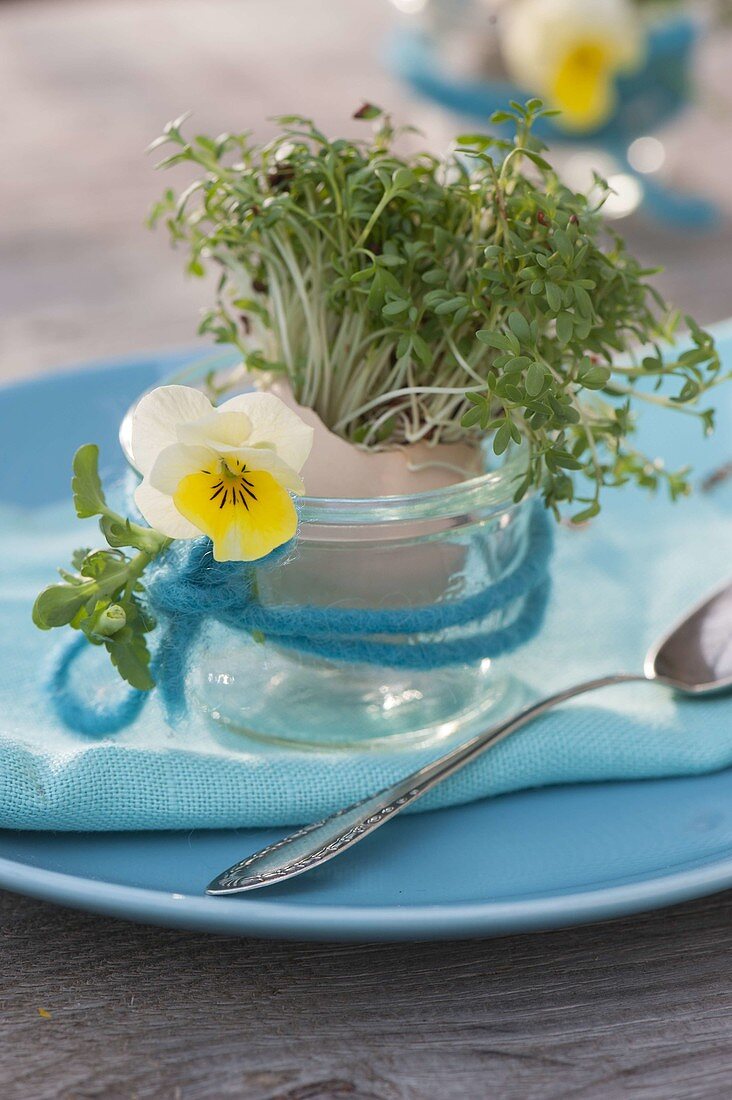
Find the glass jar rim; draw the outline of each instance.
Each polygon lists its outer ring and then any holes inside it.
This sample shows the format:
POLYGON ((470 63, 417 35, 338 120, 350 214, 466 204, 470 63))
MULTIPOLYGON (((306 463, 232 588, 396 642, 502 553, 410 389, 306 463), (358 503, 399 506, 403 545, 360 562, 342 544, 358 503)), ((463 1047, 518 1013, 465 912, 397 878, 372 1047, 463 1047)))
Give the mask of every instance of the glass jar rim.
MULTIPOLYGON (((438 517, 447 519, 468 514, 478 509, 482 512, 503 512, 519 505, 534 494, 531 488, 519 502, 514 500, 516 488, 526 472, 528 445, 524 440, 519 446, 512 445, 503 463, 497 468, 447 486, 405 494, 370 497, 314 497, 306 495, 298 496, 298 512, 302 523, 323 526, 342 526, 401 523, 438 517)), ((223 354, 215 357, 207 356, 170 373, 155 385, 183 385, 198 382, 213 370, 236 365, 241 357, 223 354)), ((126 412, 120 424, 119 441, 127 463, 139 475, 131 450, 131 424, 138 402, 152 387, 139 394, 126 412)))

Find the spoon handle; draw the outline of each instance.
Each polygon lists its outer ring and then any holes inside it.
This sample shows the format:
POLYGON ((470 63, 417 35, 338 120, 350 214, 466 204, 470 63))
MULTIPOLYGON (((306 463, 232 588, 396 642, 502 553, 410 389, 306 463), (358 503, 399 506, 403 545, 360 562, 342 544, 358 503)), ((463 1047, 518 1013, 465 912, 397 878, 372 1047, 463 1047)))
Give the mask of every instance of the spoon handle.
POLYGON ((361 840, 435 786, 505 738, 548 710, 574 697, 610 685, 648 680, 646 676, 628 673, 620 673, 590 680, 552 694, 526 707, 504 722, 481 733, 450 750, 437 759, 391 785, 250 855, 218 875, 209 885, 206 892, 212 895, 225 895, 260 888, 281 882, 316 868, 361 840))

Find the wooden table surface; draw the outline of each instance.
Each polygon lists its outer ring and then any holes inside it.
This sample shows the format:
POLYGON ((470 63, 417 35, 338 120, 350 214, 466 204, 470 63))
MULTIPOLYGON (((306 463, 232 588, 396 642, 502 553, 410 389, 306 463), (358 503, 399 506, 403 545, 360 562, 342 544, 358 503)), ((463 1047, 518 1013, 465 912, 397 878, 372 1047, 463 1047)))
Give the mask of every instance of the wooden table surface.
MULTIPOLYGON (((568 931, 461 943, 351 946, 267 943, 144 928, 0 893, 0 1098, 248 1098, 266 1100, 514 1098, 625 1097, 655 1098, 728 1096, 732 1083, 732 893, 645 916, 568 931)), ((163 185, 142 152, 167 119, 193 107, 198 131, 251 127, 266 133, 266 116, 294 110, 315 115, 326 128, 351 127, 349 113, 367 98, 423 125, 435 142, 444 125, 434 112, 411 102, 378 62, 392 12, 380 0, 138 0, 99 2, 0 3, 0 102, 3 165, 0 180, 0 375, 14 378, 95 357, 194 343, 197 310, 205 301, 205 286, 181 277, 179 257, 142 225, 145 211, 163 185)), ((727 202, 732 161, 732 41, 717 33, 701 53, 700 102, 666 134, 668 178, 727 202)), ((622 227, 643 259, 668 265, 660 285, 683 308, 710 322, 732 314, 732 237, 727 219, 713 235, 675 236, 636 217, 622 227)))

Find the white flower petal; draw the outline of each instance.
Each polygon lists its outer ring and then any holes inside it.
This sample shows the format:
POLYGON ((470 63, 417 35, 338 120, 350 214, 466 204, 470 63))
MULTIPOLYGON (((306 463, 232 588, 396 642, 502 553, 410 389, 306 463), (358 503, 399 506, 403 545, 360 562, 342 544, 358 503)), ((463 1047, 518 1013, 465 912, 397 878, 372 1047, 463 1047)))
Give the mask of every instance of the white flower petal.
POLYGON ((187 446, 181 443, 175 443, 163 449, 157 456, 147 476, 149 483, 161 492, 172 495, 177 489, 182 479, 190 474, 202 471, 217 474, 220 464, 218 456, 213 449, 199 446, 187 446))
POLYGON ((221 445, 228 447, 246 445, 249 441, 252 425, 250 419, 244 412, 231 410, 222 411, 217 409, 206 416, 194 421, 179 425, 177 435, 180 442, 193 445, 211 446, 215 449, 221 445))
POLYGON ((224 403, 218 409, 219 415, 233 411, 245 413, 250 420, 252 427, 246 442, 248 446, 265 443, 274 448, 281 459, 295 471, 300 471, 310 453, 313 440, 313 429, 308 425, 276 395, 269 393, 252 392, 235 397, 224 403))
POLYGON ((139 471, 145 475, 149 472, 159 452, 177 441, 177 427, 182 423, 198 419, 212 412, 211 403, 205 395, 194 388, 177 385, 157 387, 142 397, 135 410, 131 430, 131 449, 134 462, 139 471))
POLYGON ((202 533, 177 510, 170 496, 161 492, 153 487, 145 478, 137 488, 134 495, 135 502, 140 512, 148 523, 155 529, 167 537, 175 539, 189 539, 199 537, 202 533))

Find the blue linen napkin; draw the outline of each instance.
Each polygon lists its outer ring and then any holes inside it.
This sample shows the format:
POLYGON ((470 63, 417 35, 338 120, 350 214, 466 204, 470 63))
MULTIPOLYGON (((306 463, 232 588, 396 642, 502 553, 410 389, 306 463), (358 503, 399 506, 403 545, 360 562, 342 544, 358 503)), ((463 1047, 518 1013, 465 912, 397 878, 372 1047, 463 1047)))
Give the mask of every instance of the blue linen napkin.
MULTIPOLYGON (((139 364, 67 375, 0 392, 0 429, 12 445, 8 481, 0 497, 0 801, 0 827, 23 829, 114 830, 283 825, 310 821, 383 786, 436 755, 441 749, 395 749, 388 752, 300 752, 257 744, 210 724, 194 711, 179 729, 170 731, 154 698, 133 725, 114 737, 92 741, 59 726, 44 692, 44 673, 57 639, 32 627, 30 610, 34 597, 76 545, 94 545, 96 527, 75 521, 67 494, 69 461, 76 444, 91 436, 102 441, 106 460, 115 456, 114 425, 129 399, 171 362, 150 362, 146 373, 139 364), (83 414, 76 409, 83 388, 83 414)), ((646 646, 710 588, 732 576, 732 483, 675 505, 631 488, 608 492, 602 516, 586 529, 558 531, 551 606, 541 635, 500 664, 524 685, 523 700, 607 671, 640 670, 646 646)), ((682 702, 656 685, 625 685, 578 700, 537 721, 425 796, 414 811, 432 809, 527 787, 557 783, 670 776, 705 772, 732 765, 732 698, 682 702)), ((718 432, 704 441, 698 423, 681 415, 643 414, 642 444, 674 466, 693 462, 697 480, 732 457, 732 394, 725 387, 718 392, 718 432)), ((105 656, 92 649, 85 658, 91 680, 103 674, 105 656)), ((718 331, 725 358, 732 363, 732 326, 718 331)))

